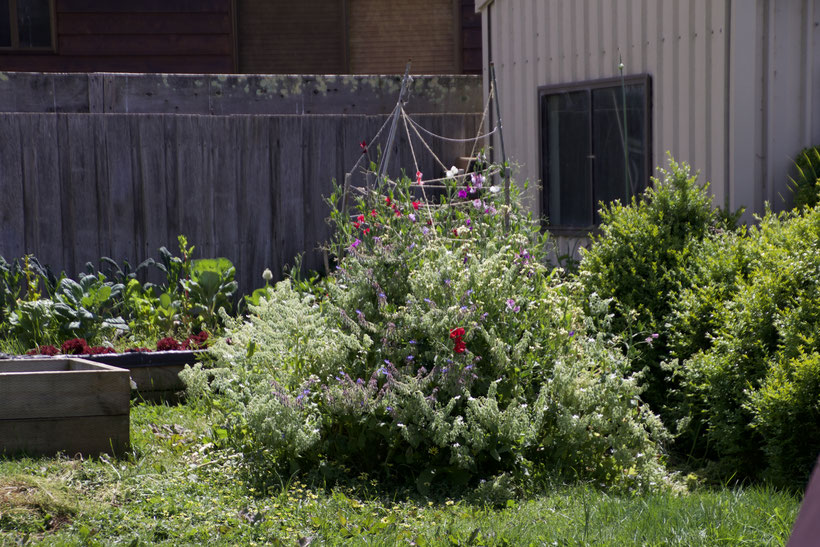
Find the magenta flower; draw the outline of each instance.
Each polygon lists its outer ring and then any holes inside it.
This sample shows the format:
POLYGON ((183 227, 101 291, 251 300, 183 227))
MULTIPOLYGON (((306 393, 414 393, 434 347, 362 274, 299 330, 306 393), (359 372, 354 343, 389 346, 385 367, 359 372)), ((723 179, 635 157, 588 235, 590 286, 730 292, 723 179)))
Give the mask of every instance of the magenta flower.
POLYGON ((458 197, 463 199, 467 197, 467 191, 464 189, 460 189, 458 192, 458 197))

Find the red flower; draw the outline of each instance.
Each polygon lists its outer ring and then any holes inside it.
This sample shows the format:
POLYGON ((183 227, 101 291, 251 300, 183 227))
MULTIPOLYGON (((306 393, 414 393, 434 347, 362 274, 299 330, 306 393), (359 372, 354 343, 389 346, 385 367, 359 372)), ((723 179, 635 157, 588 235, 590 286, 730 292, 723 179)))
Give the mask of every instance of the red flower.
POLYGON ((372 210, 371 210, 370 214, 372 217, 376 217, 378 214, 376 210, 374 209, 372 210))
POLYGON ((354 222, 353 224, 354 228, 358 229, 360 227, 360 223, 358 222, 354 222))
POLYGON ((364 140, 360 142, 360 147, 362 151, 362 154, 365 154, 367 151, 367 144, 365 140, 364 140))
POLYGON ((420 203, 418 201, 414 201, 413 200, 412 205, 414 209, 414 210, 418 210, 419 208, 420 203))
POLYGON ((357 221, 361 223, 365 222, 365 218, 364 215, 360 215, 357 217, 357 221))
POLYGON ((466 350, 466 344, 460 339, 459 339, 455 341, 454 350, 454 352, 460 354, 465 352, 466 350))
POLYGON ((416 176, 417 183, 420 185, 423 184, 422 179, 423 174, 422 173, 421 171, 417 171, 416 176))
POLYGON ((390 205, 391 204, 391 200, 389 196, 387 197, 386 197, 385 201, 387 205, 390 205))
POLYGON ((395 214, 397 217, 401 217, 402 215, 401 211, 399 209, 395 209, 395 214))
POLYGON ((364 234, 368 234, 370 232, 370 228, 365 228, 363 231, 364 234))
POLYGON ((450 338, 456 340, 454 339, 459 339, 464 336, 465 332, 464 328, 458 327, 459 328, 452 329, 450 332, 450 338))

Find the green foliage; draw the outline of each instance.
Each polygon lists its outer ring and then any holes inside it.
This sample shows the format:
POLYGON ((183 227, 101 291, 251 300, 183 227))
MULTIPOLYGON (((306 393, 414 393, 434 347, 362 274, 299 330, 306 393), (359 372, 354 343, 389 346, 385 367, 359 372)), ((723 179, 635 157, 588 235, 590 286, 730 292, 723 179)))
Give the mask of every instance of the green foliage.
POLYGON ((124 288, 122 284, 107 281, 103 274, 84 274, 76 281, 64 277, 57 286, 54 301, 54 314, 60 325, 60 333, 64 338, 79 338, 94 339, 103 331, 115 330, 126 331, 128 327, 124 320, 115 313, 124 288))
POLYGON ((711 455, 742 477, 766 477, 780 484, 793 486, 806 479, 820 440, 816 425, 816 402, 805 398, 815 389, 807 376, 815 367, 815 352, 820 351, 820 341, 815 334, 820 330, 820 254, 816 251, 820 237, 820 207, 798 214, 766 215, 759 227, 750 229, 748 274, 735 279, 737 289, 728 291, 729 299, 716 310, 712 344, 682 363, 681 373, 693 428, 706 430, 711 455), (802 453, 788 464, 784 463, 784 455, 794 456, 795 452, 802 453), (796 439, 796 432, 800 432, 798 444, 789 444, 796 439))
POLYGON ((14 260, 10 263, 0 256, 0 328, 8 321, 10 313, 17 307, 17 302, 22 290, 22 282, 24 275, 19 265, 18 261, 14 260))
POLYGON ((604 299, 612 299, 612 310, 615 314, 614 331, 629 343, 645 339, 646 344, 633 344, 633 369, 647 371, 645 378, 648 387, 645 397, 652 408, 666 416, 669 411, 668 405, 669 373, 659 364, 669 357, 669 335, 667 325, 672 322, 674 296, 683 288, 688 288, 691 279, 687 272, 701 250, 702 241, 712 233, 725 228, 726 221, 718 210, 713 207, 707 186, 699 186, 687 163, 679 163, 670 157, 670 171, 660 169, 661 177, 638 199, 633 197, 631 204, 623 205, 617 202, 602 208, 600 234, 594 237, 590 249, 584 253, 579 274, 587 296, 595 294, 604 299))
POLYGON ((797 173, 796 177, 790 179, 790 188, 794 194, 794 207, 800 209, 811 208, 818 204, 820 196, 820 146, 813 146, 805 149, 801 151, 794 163, 797 173))
POLYGON ((349 468, 400 481, 411 481, 422 491, 510 474, 520 482, 533 475, 592 480, 624 488, 650 488, 664 482, 659 443, 666 437, 660 422, 640 403, 638 382, 629 372, 622 352, 605 337, 596 335, 583 317, 579 287, 545 266, 545 245, 536 223, 515 208, 500 204, 501 195, 484 185, 486 173, 474 176, 469 189, 452 181, 438 204, 415 198, 409 180, 387 182, 357 199, 353 216, 338 209, 340 188, 331 200, 338 235, 332 244, 339 257, 337 271, 305 294, 294 290, 292 282, 278 283, 243 322, 229 322, 225 338, 213 345, 214 364, 186 369, 183 375, 193 399, 206 405, 225 426, 225 441, 247 457, 247 470, 256 476, 316 468, 332 479, 337 468, 349 468))

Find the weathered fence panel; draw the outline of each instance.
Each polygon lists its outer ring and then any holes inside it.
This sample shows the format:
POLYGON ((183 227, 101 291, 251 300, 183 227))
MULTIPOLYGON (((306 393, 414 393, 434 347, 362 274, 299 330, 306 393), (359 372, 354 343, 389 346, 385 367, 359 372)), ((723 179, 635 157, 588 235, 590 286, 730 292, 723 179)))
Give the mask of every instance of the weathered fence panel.
MULTIPOLYGON (((304 268, 324 270, 324 258, 318 247, 329 239, 332 230, 326 221, 329 210, 324 198, 331 192, 333 179, 340 181, 361 155, 360 141, 370 141, 388 117, 384 115, 235 115, 37 113, 0 113, 0 255, 9 259, 32 253, 56 270, 75 275, 103 255, 133 263, 156 255, 160 245, 177 251, 176 235, 184 233, 196 248, 196 257, 226 256, 236 264, 240 288, 244 293, 262 285, 261 271, 270 267, 277 279, 298 253, 305 253, 304 268)), ((436 133, 459 137, 475 135, 479 118, 478 114, 416 114, 415 119, 436 133)), ((412 176, 416 170, 404 130, 400 127, 389 171, 395 176, 403 169, 412 176)), ((448 165, 470 152, 469 144, 433 140, 429 142, 436 155, 448 165)), ((414 137, 414 151, 426 179, 441 176, 443 169, 414 137)))

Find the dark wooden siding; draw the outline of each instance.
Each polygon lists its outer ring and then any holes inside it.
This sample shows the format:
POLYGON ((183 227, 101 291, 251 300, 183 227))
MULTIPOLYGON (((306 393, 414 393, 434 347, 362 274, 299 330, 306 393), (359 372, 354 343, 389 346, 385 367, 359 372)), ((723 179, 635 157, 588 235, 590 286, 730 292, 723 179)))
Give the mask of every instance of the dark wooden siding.
POLYGON ((460 0, 461 4, 461 35, 462 73, 467 74, 481 74, 483 61, 482 56, 482 40, 481 15, 475 11, 475 0, 460 0))
POLYGON ((52 53, 18 53, 0 54, 0 70, 13 71, 121 72, 231 73, 235 71, 235 37, 232 0, 141 0, 137 2, 117 2, 109 0, 55 0, 56 50, 52 53))

